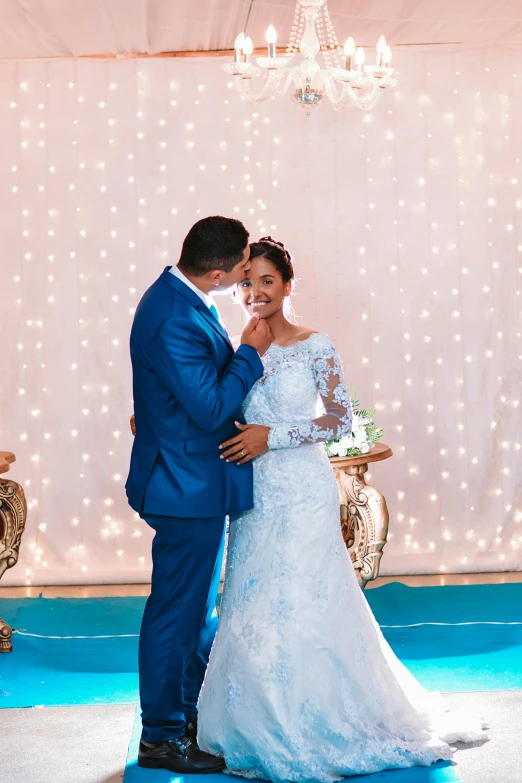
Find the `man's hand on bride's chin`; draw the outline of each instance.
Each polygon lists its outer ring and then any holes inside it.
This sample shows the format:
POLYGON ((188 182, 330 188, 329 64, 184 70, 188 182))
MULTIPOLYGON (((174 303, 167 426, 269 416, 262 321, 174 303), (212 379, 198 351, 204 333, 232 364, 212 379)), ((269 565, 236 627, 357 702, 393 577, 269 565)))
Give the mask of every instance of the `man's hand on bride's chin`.
POLYGON ((270 431, 270 427, 257 424, 242 424, 235 421, 235 426, 241 431, 240 434, 224 442, 220 447, 222 450, 221 459, 226 459, 227 462, 235 462, 238 464, 243 464, 253 459, 268 450, 268 436, 270 431))
POLYGON ((245 327, 241 336, 241 343, 247 345, 257 350, 260 356, 263 356, 273 342, 273 336, 272 331, 267 321, 260 318, 258 313, 255 313, 245 327))

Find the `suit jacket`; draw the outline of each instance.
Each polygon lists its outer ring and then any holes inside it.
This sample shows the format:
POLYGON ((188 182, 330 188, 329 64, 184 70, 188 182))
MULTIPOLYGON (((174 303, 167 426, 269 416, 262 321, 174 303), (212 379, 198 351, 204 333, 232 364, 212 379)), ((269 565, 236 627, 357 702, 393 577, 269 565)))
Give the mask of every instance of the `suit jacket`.
POLYGON ((220 459, 219 444, 238 433, 233 421, 244 421, 240 406, 256 380, 263 375, 263 367, 257 350, 242 344, 235 353, 226 332, 201 299, 166 267, 160 277, 144 294, 135 313, 130 339, 136 430, 126 487, 127 497, 132 508, 142 514, 197 518, 235 514, 253 507, 253 485, 252 464, 237 465, 220 459))

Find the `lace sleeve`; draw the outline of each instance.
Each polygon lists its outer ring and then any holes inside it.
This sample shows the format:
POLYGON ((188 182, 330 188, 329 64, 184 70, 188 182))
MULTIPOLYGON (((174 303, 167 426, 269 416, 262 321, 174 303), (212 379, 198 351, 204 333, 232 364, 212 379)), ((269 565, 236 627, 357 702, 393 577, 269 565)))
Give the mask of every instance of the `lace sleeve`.
POLYGON ((268 439, 269 449, 275 449, 296 447, 304 444, 310 444, 350 435, 352 422, 352 404, 344 383, 343 371, 340 358, 333 344, 326 335, 320 334, 314 339, 313 352, 313 370, 316 383, 325 411, 324 415, 309 421, 293 425, 284 423, 271 427, 268 439))

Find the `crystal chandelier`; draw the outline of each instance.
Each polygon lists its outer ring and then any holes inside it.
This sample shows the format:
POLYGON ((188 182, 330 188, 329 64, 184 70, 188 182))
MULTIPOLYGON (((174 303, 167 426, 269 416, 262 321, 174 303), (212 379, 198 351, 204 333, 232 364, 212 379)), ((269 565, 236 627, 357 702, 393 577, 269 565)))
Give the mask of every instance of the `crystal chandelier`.
POLYGON ((234 76, 237 88, 241 95, 253 101, 259 101, 283 96, 291 88, 293 101, 309 115, 312 109, 321 105, 326 97, 336 110, 355 106, 362 110, 372 109, 379 102, 384 88, 395 86, 396 80, 392 78, 395 69, 390 67, 391 51, 383 35, 378 39, 375 65, 364 65, 366 56, 363 48, 356 48, 352 37, 348 38, 343 48, 339 43, 328 11, 326 0, 297 0, 290 39, 284 55, 278 57, 276 49, 277 33, 271 24, 267 31, 268 56, 256 57, 257 66, 252 63, 253 45, 251 39, 240 33, 236 39, 234 62, 223 65, 225 72, 234 76), (298 65, 292 64, 298 51, 304 56, 298 65), (320 52, 323 56, 324 68, 317 62, 316 57, 320 52))

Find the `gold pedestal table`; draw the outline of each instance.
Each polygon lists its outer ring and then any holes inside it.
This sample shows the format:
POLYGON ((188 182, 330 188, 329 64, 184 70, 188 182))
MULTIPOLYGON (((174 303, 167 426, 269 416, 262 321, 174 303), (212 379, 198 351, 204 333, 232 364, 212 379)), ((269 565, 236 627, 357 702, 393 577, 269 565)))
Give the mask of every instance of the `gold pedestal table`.
MULTIPOLYGON (((27 506, 23 488, 15 482, 10 480, 0 479, 0 579, 6 570, 14 566, 18 561, 20 541, 25 527, 27 511, 27 506)), ((12 629, 0 617, 0 653, 12 652, 12 629)), ((10 452, 0 452, 0 473, 6 473, 10 468, 11 463, 15 461, 15 455, 10 452)))
POLYGON ((377 578, 384 546, 387 540, 389 515, 385 498, 375 487, 367 484, 364 478, 370 463, 386 460, 393 455, 391 448, 384 443, 376 443, 373 449, 366 454, 356 457, 331 457, 330 461, 337 480, 340 497, 340 510, 342 534, 356 572, 359 584, 363 590, 368 582, 377 578))

